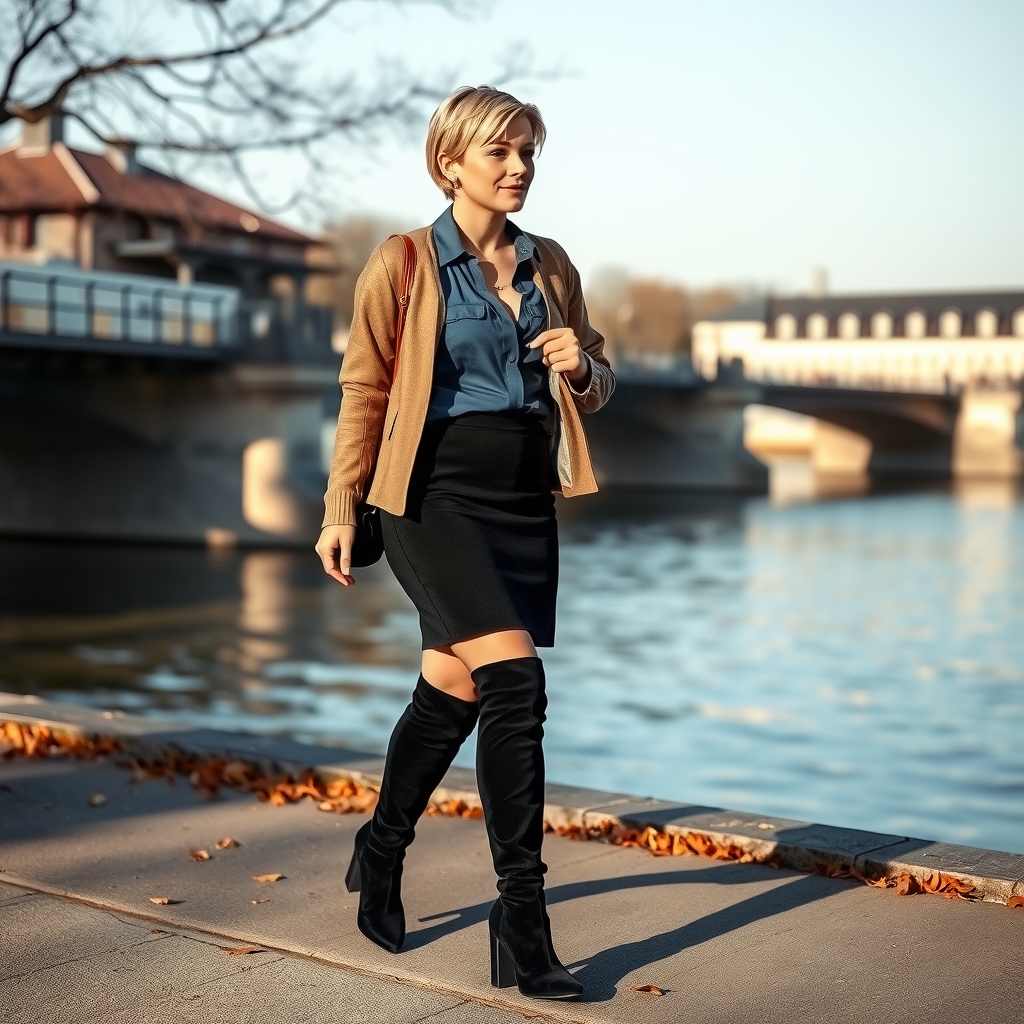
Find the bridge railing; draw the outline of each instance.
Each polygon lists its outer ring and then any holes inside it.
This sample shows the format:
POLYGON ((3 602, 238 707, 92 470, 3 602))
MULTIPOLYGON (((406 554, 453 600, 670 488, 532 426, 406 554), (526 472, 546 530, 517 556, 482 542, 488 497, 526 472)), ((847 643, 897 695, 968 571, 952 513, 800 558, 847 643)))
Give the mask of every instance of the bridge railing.
POLYGON ((0 331, 11 335, 44 337, 50 336, 96 342, 99 349, 106 343, 185 346, 204 350, 238 344, 238 290, 231 288, 207 285, 183 287, 170 280, 137 278, 129 275, 0 266, 0 331))

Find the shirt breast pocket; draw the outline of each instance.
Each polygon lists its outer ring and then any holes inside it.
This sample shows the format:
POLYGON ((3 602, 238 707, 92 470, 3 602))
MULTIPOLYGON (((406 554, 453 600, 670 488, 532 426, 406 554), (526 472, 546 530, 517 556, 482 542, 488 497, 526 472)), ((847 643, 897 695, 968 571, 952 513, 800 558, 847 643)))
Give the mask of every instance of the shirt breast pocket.
POLYGON ((481 320, 486 318, 486 307, 484 303, 460 303, 447 306, 445 320, 447 324, 455 323, 464 320, 481 320))
POLYGON ((481 353, 482 343, 487 337, 487 308, 483 302, 451 304, 445 311, 445 344, 456 366, 464 369, 479 362, 481 353))

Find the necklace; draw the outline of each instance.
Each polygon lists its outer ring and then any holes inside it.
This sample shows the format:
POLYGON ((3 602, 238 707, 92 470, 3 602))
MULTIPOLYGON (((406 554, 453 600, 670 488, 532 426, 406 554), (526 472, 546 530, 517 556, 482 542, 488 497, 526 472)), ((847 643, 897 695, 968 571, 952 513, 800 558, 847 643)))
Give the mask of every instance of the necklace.
MULTIPOLYGON (((486 259, 475 247, 471 248, 466 249, 476 258, 478 262, 493 262, 486 259)), ((509 288, 513 283, 513 279, 510 279, 510 281, 502 285, 494 284, 493 287, 496 292, 500 292, 509 288)))

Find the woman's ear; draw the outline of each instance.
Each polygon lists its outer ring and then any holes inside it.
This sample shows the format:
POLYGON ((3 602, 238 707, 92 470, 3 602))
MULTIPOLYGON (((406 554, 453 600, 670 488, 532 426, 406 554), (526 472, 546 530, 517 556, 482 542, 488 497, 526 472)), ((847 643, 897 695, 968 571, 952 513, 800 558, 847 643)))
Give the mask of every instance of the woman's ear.
POLYGON ((443 153, 438 156, 438 165, 442 174, 448 181, 453 189, 457 189, 461 187, 461 183, 459 179, 460 162, 451 159, 443 153))
POLYGON ((454 161, 444 153, 438 155, 438 163, 441 173, 449 179, 454 176, 458 177, 458 163, 454 161))

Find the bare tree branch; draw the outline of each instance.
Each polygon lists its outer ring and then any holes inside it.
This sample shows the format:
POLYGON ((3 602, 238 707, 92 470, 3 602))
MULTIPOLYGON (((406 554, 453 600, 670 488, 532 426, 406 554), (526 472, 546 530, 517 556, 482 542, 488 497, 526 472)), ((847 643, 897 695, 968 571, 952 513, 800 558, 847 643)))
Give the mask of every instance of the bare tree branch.
POLYGON ((20 45, 14 58, 10 63, 4 79, 3 89, 0 93, 0 125, 6 120, 5 115, 12 88, 19 70, 22 65, 44 42, 52 34, 58 31, 78 13, 78 0, 70 0, 63 15, 55 21, 49 23, 31 39, 31 32, 38 19, 40 5, 35 3, 28 4, 29 9, 25 13, 29 15, 30 20, 22 29, 20 36, 20 45))
MULTIPOLYGON (((452 70, 414 73, 398 65, 368 69, 324 67, 306 59, 303 47, 329 33, 337 33, 339 54, 352 44, 336 14, 355 0, 149 0, 144 16, 118 0, 0 0, 0 127, 17 117, 31 124, 58 113, 77 121, 101 143, 140 146, 177 174, 178 159, 208 163, 233 175, 259 207, 280 209, 309 201, 337 158, 339 140, 372 145, 384 128, 402 128, 421 121, 430 104, 447 94, 458 80, 452 70), (306 180, 283 202, 275 203, 257 187, 261 155, 291 153, 306 169, 306 180), (185 9, 191 16, 185 26, 174 17, 185 9)), ((454 16, 476 14, 490 0, 415 0, 454 16)), ((522 47, 517 55, 496 66, 501 82, 512 80, 525 66, 522 47)), ((382 6, 402 7, 402 0, 376 0, 382 6)))

